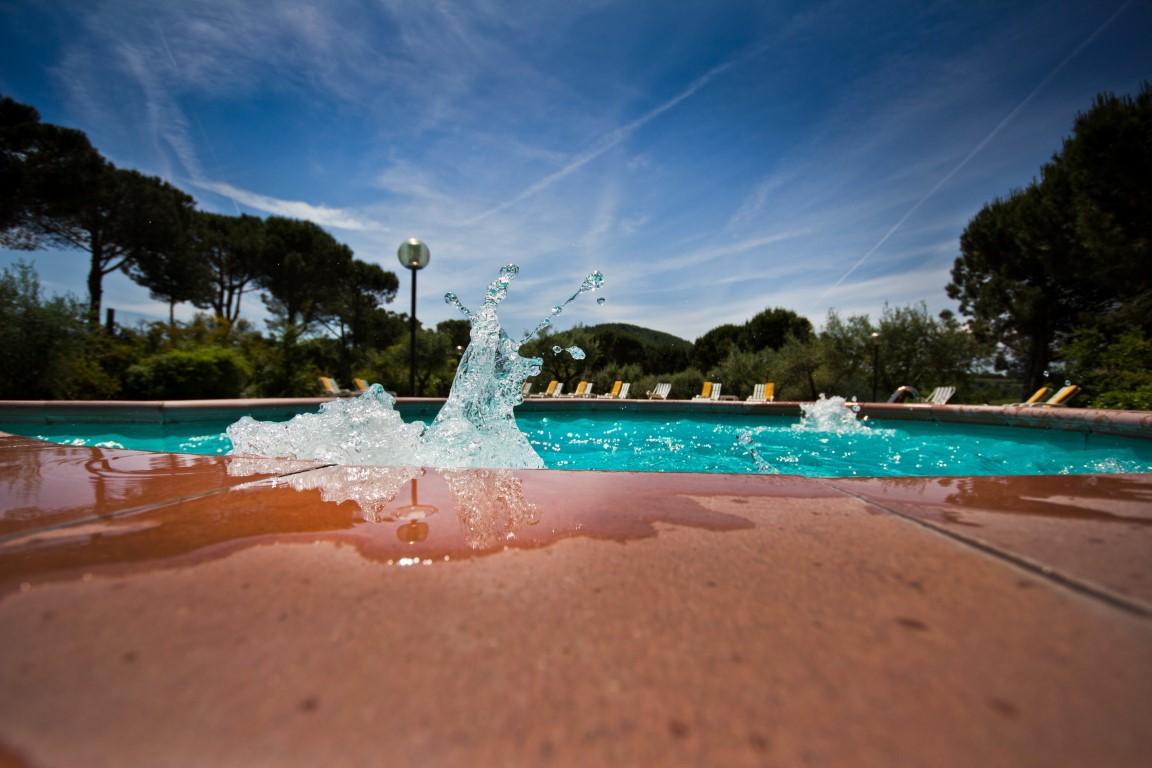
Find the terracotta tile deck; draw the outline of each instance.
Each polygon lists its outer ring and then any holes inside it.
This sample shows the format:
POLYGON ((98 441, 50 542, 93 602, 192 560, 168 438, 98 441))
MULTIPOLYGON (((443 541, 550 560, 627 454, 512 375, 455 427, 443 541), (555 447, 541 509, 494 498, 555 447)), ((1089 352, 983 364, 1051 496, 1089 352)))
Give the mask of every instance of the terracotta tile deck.
POLYGON ((1146 766, 1152 742, 1152 476, 821 481, 803 478, 533 471, 373 470, 64 447, 0 435, 0 766, 549 765, 1146 766))

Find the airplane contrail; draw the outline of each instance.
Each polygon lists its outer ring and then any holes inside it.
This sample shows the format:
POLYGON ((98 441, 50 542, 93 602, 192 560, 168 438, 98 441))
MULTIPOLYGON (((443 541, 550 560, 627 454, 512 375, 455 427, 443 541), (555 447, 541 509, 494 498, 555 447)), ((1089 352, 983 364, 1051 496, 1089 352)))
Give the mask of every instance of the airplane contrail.
POLYGON ((1130 5, 1133 0, 1126 0, 1113 14, 1100 25, 1042 79, 992 130, 950 171, 942 178, 920 199, 886 232, 883 237, 852 265, 824 295, 838 287, 886 242, 917 210, 962 169, 967 165, 970 160, 995 138, 998 134, 1033 98, 1040 91, 1074 58, 1086 47, 1130 5))
POLYGON ((464 225, 472 225, 509 208, 538 193, 602 155, 625 140, 634 132, 649 122, 693 95, 719 75, 746 59, 753 57, 764 49, 758 48, 749 53, 739 55, 709 69, 676 95, 632 121, 605 134, 589 149, 577 155, 563 167, 539 180, 511 198, 465 221, 464 225))

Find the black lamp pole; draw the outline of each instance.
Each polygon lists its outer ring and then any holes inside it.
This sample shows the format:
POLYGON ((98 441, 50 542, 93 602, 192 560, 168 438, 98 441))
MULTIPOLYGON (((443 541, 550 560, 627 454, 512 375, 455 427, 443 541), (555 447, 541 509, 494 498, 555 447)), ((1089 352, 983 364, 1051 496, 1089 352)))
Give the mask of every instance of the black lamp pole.
POLYGON ((411 288, 410 343, 410 386, 409 391, 411 396, 417 396, 416 387, 416 333, 417 323, 416 312, 417 272, 428 264, 430 260, 430 252, 427 246, 416 238, 411 238, 401 244, 397 253, 398 260, 405 267, 411 270, 412 277, 411 288))
POLYGON ((417 282, 417 277, 418 269, 411 267, 411 303, 410 326, 410 384, 409 391, 412 396, 416 396, 415 378, 416 358, 416 331, 417 327, 416 312, 417 282))
POLYGON ((878 368, 879 346, 879 333, 873 332, 871 335, 873 346, 873 370, 872 393, 872 402, 877 402, 878 388, 878 368))

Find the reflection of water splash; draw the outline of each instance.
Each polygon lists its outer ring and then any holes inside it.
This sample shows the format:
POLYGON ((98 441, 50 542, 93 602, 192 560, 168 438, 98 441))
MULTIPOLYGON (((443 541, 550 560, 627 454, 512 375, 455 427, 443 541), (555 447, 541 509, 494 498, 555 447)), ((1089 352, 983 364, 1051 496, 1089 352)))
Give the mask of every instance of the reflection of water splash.
POLYGON ((544 467, 542 462, 516 424, 513 410, 522 400, 522 385, 529 376, 539 373, 542 359, 519 356, 520 346, 546 327, 579 295, 601 288, 604 277, 599 271, 587 275, 578 290, 518 341, 513 341, 500 325, 496 310, 520 268, 508 264, 488 287, 481 307, 474 312, 463 305, 455 294, 446 294, 445 301, 456 306, 470 322, 470 343, 461 358, 448 400, 430 426, 420 423, 404 424, 394 409, 394 399, 377 384, 357 399, 327 402, 317 414, 302 414, 285 423, 267 423, 244 417, 226 430, 235 454, 311 458, 343 464, 414 465, 449 467, 544 467))
POLYGON ((818 400, 812 403, 801 403, 803 414, 800 423, 793 427, 798 430, 844 434, 866 431, 867 427, 857 419, 860 408, 853 397, 850 406, 845 398, 838 396, 827 398, 821 393, 818 400))
MULTIPOLYGON (((365 521, 373 523, 401 523, 396 533, 408 542, 402 533, 415 522, 421 527, 419 541, 428 536, 428 523, 424 521, 438 511, 435 506, 419 503, 418 484, 427 470, 413 467, 361 466, 336 465, 301 471, 281 459, 243 459, 238 457, 228 464, 228 475, 245 476, 289 471, 294 473, 236 486, 233 490, 272 486, 285 486, 298 491, 319 491, 323 501, 338 504, 350 501, 358 506, 365 521), (396 502, 405 485, 410 483, 411 503, 396 502)), ((439 471, 455 501, 457 518, 465 544, 473 550, 491 549, 515 539, 516 533, 525 527, 538 524, 540 517, 537 507, 525 498, 521 480, 510 471, 503 469, 452 469, 439 471)))
POLYGON ((507 470, 443 470, 442 474, 457 503, 457 513, 467 544, 474 549, 486 549, 513 539, 517 531, 527 525, 535 525, 540 519, 538 509, 525 499, 520 479, 507 470))

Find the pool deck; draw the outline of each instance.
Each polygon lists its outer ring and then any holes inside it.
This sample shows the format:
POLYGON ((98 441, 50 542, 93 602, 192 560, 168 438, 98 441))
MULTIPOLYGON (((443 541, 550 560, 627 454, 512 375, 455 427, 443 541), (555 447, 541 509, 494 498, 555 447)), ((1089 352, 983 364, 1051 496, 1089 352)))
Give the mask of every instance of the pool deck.
POLYGON ((0 766, 503 765, 1147 766, 1152 737, 1152 475, 853 479, 681 474, 327 467, 309 463, 69 447, 0 435, 0 766))

